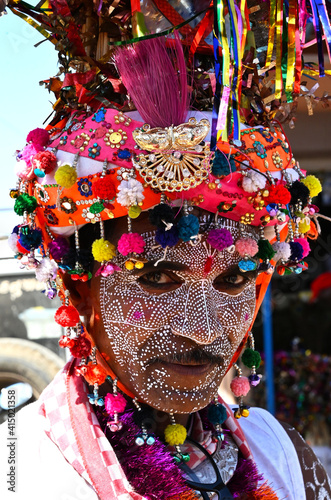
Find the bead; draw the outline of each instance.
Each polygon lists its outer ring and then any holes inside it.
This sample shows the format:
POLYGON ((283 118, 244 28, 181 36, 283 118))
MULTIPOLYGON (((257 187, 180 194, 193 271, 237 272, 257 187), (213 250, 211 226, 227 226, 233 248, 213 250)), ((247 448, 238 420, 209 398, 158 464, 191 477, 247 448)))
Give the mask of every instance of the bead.
POLYGON ((242 409, 241 414, 243 417, 248 417, 249 415, 249 410, 247 408, 243 408, 245 409, 242 409))
POLYGON ((128 260, 130 261, 126 261, 125 264, 125 268, 128 270, 133 270, 135 266, 135 265, 132 261, 128 260))
POLYGON ((146 444, 149 445, 153 445, 155 442, 155 438, 153 436, 149 435, 146 440, 146 444))
POLYGON ((135 442, 138 446, 142 446, 145 442, 142 436, 137 436, 135 440, 135 442))
POLYGON ((134 266, 135 268, 139 269, 143 269, 144 265, 144 262, 140 261, 137 261, 134 266))

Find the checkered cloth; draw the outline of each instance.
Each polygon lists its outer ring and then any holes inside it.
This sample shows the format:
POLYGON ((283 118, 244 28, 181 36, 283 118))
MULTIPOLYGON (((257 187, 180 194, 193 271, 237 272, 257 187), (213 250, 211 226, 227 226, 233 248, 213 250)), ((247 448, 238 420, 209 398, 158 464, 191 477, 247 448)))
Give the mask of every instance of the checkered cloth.
MULTIPOLYGON (((40 408, 39 412, 46 420, 46 434, 57 446, 67 461, 94 489, 101 500, 144 500, 145 498, 135 492, 127 480, 123 470, 88 401, 86 386, 82 378, 74 374, 75 360, 71 360, 42 394, 40 398, 40 408)), ((231 432, 232 436, 245 458, 252 458, 248 444, 242 431, 230 408, 226 406, 228 415, 225 425, 231 432)), ((206 435, 201 435, 202 441, 206 440, 206 435)))

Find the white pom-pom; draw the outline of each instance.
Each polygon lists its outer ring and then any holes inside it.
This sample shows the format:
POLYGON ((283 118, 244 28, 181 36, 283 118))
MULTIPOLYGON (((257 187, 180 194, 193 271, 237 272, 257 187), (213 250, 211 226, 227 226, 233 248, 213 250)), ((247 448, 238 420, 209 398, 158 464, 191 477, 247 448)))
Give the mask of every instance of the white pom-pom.
POLYGON ((54 260, 51 260, 47 257, 42 259, 42 260, 38 266, 35 271, 36 277, 37 280, 43 282, 56 278, 58 266, 54 260))
POLYGON ((143 201, 144 197, 143 192, 144 189, 142 184, 135 179, 131 179, 127 180, 122 180, 118 188, 119 192, 117 195, 117 200, 119 204, 126 207, 130 207, 139 203, 143 201))
POLYGON ((11 250, 16 254, 18 251, 17 246, 18 238, 18 234, 14 233, 12 233, 8 238, 8 244, 11 250))
POLYGON ((266 184, 266 177, 259 173, 254 171, 250 170, 243 177, 242 185, 243 189, 247 192, 252 193, 264 188, 266 184))
POLYGON ((289 243, 283 242, 277 242, 272 245, 273 249, 276 253, 273 258, 274 261, 284 260, 285 261, 289 260, 291 253, 291 249, 289 243))

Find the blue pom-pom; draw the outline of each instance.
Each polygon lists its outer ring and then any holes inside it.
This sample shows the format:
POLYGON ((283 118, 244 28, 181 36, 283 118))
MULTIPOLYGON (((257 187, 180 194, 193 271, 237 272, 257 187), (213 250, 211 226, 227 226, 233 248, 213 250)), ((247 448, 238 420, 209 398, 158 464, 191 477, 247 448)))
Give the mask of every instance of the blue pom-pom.
POLYGON ((19 228, 20 228, 17 224, 13 229, 12 234, 18 234, 19 232, 19 228))
POLYGON ((208 412, 208 420, 214 425, 218 425, 216 424, 222 425, 225 420, 226 420, 227 416, 226 408, 221 404, 214 405, 214 404, 209 407, 208 412))
POLYGON ((217 176, 217 177, 229 175, 231 172, 235 172, 236 168, 234 160, 232 154, 229 159, 229 161, 227 155, 218 150, 216 150, 211 170, 213 175, 217 176))
POLYGON ((36 229, 31 231, 26 234, 21 234, 18 241, 19 241, 20 245, 27 250, 35 249, 39 247, 41 245, 42 239, 42 234, 40 230, 36 229))
POLYGON ((199 221, 197 217, 191 214, 188 215, 184 217, 182 217, 178 223, 178 226, 179 236, 184 242, 188 242, 189 241, 194 237, 198 235, 199 231, 199 221))
POLYGON ((170 230, 166 231, 163 229, 157 229, 155 237, 155 241, 163 247, 161 248, 171 247, 175 246, 178 243, 179 239, 178 230, 176 226, 172 226, 170 230))
POLYGON ((302 260, 303 256, 303 248, 301 244, 297 242, 290 242, 291 253, 290 257, 290 261, 298 261, 302 260))
POLYGON ((257 264, 255 261, 248 259, 247 260, 243 259, 244 260, 240 260, 238 264, 239 269, 244 272, 253 271, 257 268, 257 264))

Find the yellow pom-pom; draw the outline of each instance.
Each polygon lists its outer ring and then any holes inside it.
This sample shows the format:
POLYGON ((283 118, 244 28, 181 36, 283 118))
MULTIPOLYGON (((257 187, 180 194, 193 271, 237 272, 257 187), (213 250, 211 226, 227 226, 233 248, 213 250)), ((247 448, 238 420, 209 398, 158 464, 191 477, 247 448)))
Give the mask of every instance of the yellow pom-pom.
POLYGON ((300 234, 304 234, 309 231, 310 227, 310 221, 307 221, 307 219, 303 219, 300 223, 299 221, 298 229, 299 227, 299 232, 300 234))
POLYGON ((187 435, 187 431, 185 427, 180 424, 171 424, 166 427, 164 435, 165 437, 165 441, 171 446, 180 445, 184 443, 187 435))
POLYGON ((92 252, 94 259, 98 262, 102 262, 111 260, 115 255, 116 254, 116 250, 114 245, 108 241, 102 238, 101 239, 95 240, 92 245, 92 252))
POLYGON ((322 187, 321 183, 317 177, 313 175, 309 175, 301 181, 309 190, 310 192, 310 197, 312 198, 316 196, 322 191, 322 187))
POLYGON ((77 177, 77 173, 74 167, 71 166, 67 164, 60 167, 59 167, 54 176, 56 183, 62 187, 66 188, 70 188, 76 183, 77 177))

